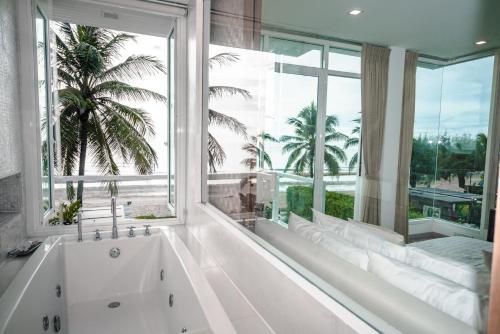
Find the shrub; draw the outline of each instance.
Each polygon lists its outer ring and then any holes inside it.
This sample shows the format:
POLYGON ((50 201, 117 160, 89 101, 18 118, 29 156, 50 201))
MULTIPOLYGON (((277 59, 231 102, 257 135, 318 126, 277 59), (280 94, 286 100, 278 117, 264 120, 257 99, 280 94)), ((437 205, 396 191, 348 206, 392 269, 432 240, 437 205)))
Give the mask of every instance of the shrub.
MULTIPOLYGON (((312 187, 306 186, 289 186, 286 193, 287 207, 288 211, 293 212, 298 215, 309 220, 312 220, 313 195, 313 191, 312 187)), ((346 220, 353 217, 354 211, 354 197, 351 195, 330 191, 326 191, 325 198, 325 212, 326 214, 341 218, 346 220)))
POLYGON ((424 218, 425 216, 424 217, 423 213, 416 209, 410 207, 408 217, 409 219, 413 219, 424 218))
POLYGON ((333 216, 346 220, 349 218, 353 218, 354 214, 354 196, 346 194, 336 192, 326 191, 325 206, 325 214, 333 216))

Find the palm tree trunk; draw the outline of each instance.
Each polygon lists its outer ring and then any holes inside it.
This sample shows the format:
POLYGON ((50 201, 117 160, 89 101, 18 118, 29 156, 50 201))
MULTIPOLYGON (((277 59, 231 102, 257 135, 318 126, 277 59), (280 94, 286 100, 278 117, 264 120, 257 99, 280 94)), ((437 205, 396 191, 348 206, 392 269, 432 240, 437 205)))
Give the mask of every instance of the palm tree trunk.
POLYGON ((314 176, 314 158, 315 154, 314 149, 313 147, 310 151, 309 156, 310 154, 309 163, 309 175, 312 179, 314 176))
MULTIPOLYGON (((84 112, 80 117, 79 140, 80 140, 79 163, 79 171, 78 176, 85 176, 85 167, 88 139, 88 124, 89 112, 84 112)), ((77 201, 78 199, 82 205, 83 203, 83 195, 84 181, 80 180, 78 182, 77 197, 77 201)))

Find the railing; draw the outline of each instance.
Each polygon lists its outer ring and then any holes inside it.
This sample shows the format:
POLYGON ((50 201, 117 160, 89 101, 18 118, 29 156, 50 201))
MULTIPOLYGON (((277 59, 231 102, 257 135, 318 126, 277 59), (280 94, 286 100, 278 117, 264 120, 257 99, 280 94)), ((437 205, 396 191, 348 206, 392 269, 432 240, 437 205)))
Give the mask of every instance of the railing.
MULTIPOLYGON (((256 182, 255 192, 256 202, 261 203, 267 203, 271 202, 271 211, 268 216, 272 220, 279 223, 285 220, 281 215, 280 210, 283 209, 282 204, 283 188, 296 185, 303 185, 312 187, 314 183, 313 178, 293 174, 278 170, 265 170, 252 173, 233 173, 209 174, 208 177, 211 185, 222 184, 224 183, 221 181, 240 180, 247 178, 255 178, 254 185, 256 182)), ((227 214, 230 214, 239 203, 237 196, 229 194, 224 198, 220 196, 215 195, 211 203, 227 214)), ((354 191, 356 180, 344 180, 335 179, 333 180, 324 180, 323 185, 325 193, 328 186, 343 186, 350 189, 347 191, 354 191)), ((348 175, 355 176, 355 174, 346 172, 339 175, 333 176, 338 178, 348 175)))

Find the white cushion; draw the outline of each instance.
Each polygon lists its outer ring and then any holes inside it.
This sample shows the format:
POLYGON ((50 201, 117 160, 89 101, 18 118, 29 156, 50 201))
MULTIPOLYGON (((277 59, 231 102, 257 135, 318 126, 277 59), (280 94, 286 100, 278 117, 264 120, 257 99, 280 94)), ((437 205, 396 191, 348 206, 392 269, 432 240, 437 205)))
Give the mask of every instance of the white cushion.
POLYGON ((360 227, 363 228, 379 237, 387 241, 400 245, 405 245, 404 236, 401 235, 389 229, 385 228, 381 226, 374 225, 361 222, 349 218, 349 223, 355 224, 360 227))
POLYGON ((315 224, 297 215, 292 212, 291 211, 288 220, 288 229, 293 232, 315 243, 317 243, 323 230, 322 230, 318 224, 315 224))
POLYGON ((289 230, 306 239, 307 239, 347 261, 366 271, 368 266, 368 256, 365 250, 356 246, 337 234, 328 227, 319 226, 319 224, 313 223, 291 212, 288 221, 289 230))
POLYGON ((476 291, 477 285, 476 279, 477 277, 474 268, 470 265, 439 256, 418 248, 409 246, 407 249, 407 259, 406 263, 410 265, 427 271, 459 284, 472 290, 476 291))
POLYGON ((359 226, 361 224, 348 223, 345 228, 344 233, 344 237, 355 245, 362 248, 376 252, 399 261, 405 262, 407 254, 406 247, 398 245, 381 238, 376 234, 371 231, 359 226))
POLYGON ((324 214, 314 209, 312 209, 314 221, 315 221, 321 226, 328 229, 333 232, 338 234, 342 234, 344 233, 344 229, 347 224, 347 221, 343 220, 343 219, 324 214))
POLYGON ((386 257, 368 250, 369 261, 368 270, 384 280, 436 308, 460 320, 477 329, 481 328, 479 296, 478 295, 462 286, 433 274, 386 257))
POLYGON ((349 262, 366 271, 368 267, 369 259, 366 250, 358 247, 348 241, 342 237, 331 231, 325 231, 320 235, 320 239, 317 243, 322 247, 333 253, 341 258, 346 261, 349 262))

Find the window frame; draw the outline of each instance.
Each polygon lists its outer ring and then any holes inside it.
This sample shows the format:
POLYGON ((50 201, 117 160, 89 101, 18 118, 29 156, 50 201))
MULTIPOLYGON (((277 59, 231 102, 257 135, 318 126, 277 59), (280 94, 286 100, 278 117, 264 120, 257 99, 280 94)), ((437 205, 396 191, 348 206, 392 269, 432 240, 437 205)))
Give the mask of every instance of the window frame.
MULTIPOLYGON (((500 119, 500 110, 492 107, 494 103, 493 96, 493 85, 490 103, 490 110, 488 116, 488 138, 486 150, 484 177, 483 199, 481 206, 481 216, 479 228, 467 227, 441 218, 427 217, 422 218, 408 219, 408 223, 416 225, 421 224, 431 224, 436 226, 441 229, 452 229, 463 235, 482 240, 486 240, 488 235, 488 229, 490 210, 495 207, 496 193, 496 184, 499 172, 498 165, 500 159, 499 156, 500 122, 497 121, 500 119)), ((450 61, 438 61, 422 56, 418 57, 417 67, 428 68, 442 68, 461 63, 469 62, 488 57, 495 57, 495 54, 483 53, 472 57, 466 57, 450 61)), ((495 67, 496 62, 494 60, 493 75, 495 72, 495 67)))
MULTIPOLYGON (((54 227, 47 224, 50 212, 42 215, 41 175, 40 171, 41 151, 40 111, 38 105, 36 31, 36 11, 39 6, 44 17, 46 26, 45 35, 48 41, 50 36, 49 30, 50 16, 43 12, 44 4, 36 1, 24 0, 19 2, 17 10, 17 17, 20 23, 19 34, 26 37, 19 41, 20 54, 21 110, 23 121, 22 130, 23 136, 25 187, 25 201, 30 204, 25 206, 25 215, 28 236, 45 236, 59 234, 75 233, 76 225, 54 227)), ((117 11, 126 10, 138 15, 147 15, 153 13, 158 16, 167 17, 174 21, 172 29, 165 36, 166 40, 175 30, 175 35, 186 37, 187 29, 186 9, 164 5, 143 4, 142 6, 130 8, 126 6, 112 7, 117 11), (155 6, 155 11, 151 10, 150 6, 155 6)), ((178 74, 174 79, 174 104, 175 116, 174 140, 175 152, 183 152, 185 148, 187 118, 186 117, 186 77, 178 74)), ((175 200, 175 205, 171 206, 168 196, 164 199, 170 207, 175 209, 176 216, 171 218, 148 220, 131 220, 130 224, 148 223, 154 225, 173 225, 183 223, 186 213, 184 200, 185 194, 183 187, 176 187, 174 192, 175 200)), ((187 43, 186 38, 175 38, 175 73, 186 73, 186 67, 187 43)), ((184 170, 185 162, 185 156, 177 155, 175 161, 175 185, 184 184, 186 179, 184 170)), ((82 226, 85 232, 97 227, 106 229, 111 226, 111 222, 97 223, 90 226, 82 226)), ((86 181, 106 180, 113 176, 95 176, 89 175, 80 178, 86 181)), ((55 123, 51 116, 50 137, 50 145, 53 151, 54 141, 52 127, 55 123)), ((58 149, 50 155, 51 163, 51 174, 54 170, 54 159, 58 149)), ((148 177, 140 176, 120 177, 126 181, 148 177)), ((50 64, 50 49, 48 49, 46 62, 50 64)), ((52 71, 49 66, 47 73, 49 80, 52 75, 52 71)), ((50 179, 52 183, 60 176, 54 176, 50 179)), ((47 109, 51 110, 53 103, 52 99, 47 109)), ((78 176, 71 176, 68 178, 78 178, 78 176)), ((46 87, 51 87, 49 81, 46 87)), ((154 175, 148 179, 155 179, 154 175)), ((51 188, 51 197, 54 192, 51 188)), ((47 98, 52 98, 50 93, 47 98)))
MULTIPOLYGON (((318 45, 322 46, 321 57, 321 67, 315 67, 275 62, 275 72, 280 73, 313 77, 317 77, 317 111, 316 130, 317 128, 315 152, 324 152, 325 123, 327 106, 328 77, 333 76, 357 79, 361 79, 361 73, 347 72, 329 69, 329 56, 330 48, 342 49, 358 53, 361 58, 361 45, 338 42, 322 39, 307 37, 269 30, 261 30, 261 50, 269 50, 269 38, 275 38, 297 42, 318 45)), ((315 173, 312 181, 313 187, 313 208, 324 213, 325 205, 324 163, 324 158, 323 154, 318 154, 315 160, 315 173)), ((207 180, 203 180, 201 187, 202 194, 208 194, 208 184, 207 180)), ((208 119, 204 119, 203 126, 204 132, 208 127, 208 119)), ((208 204, 208 195, 202 198, 202 203, 208 204)), ((355 200, 355 209, 358 198, 356 191, 355 200)), ((278 217, 275 208, 273 217, 278 217)), ((208 110, 208 103, 203 107, 208 110)), ((201 167, 206 169, 205 164, 201 167)))

